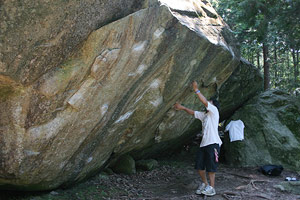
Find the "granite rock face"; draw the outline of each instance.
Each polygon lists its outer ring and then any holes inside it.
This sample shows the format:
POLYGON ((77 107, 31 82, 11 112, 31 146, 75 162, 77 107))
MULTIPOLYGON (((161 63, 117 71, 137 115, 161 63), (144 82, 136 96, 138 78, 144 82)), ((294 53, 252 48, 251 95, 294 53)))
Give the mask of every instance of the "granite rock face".
MULTIPOLYGON (((227 119, 233 115, 235 111, 242 107, 246 102, 254 97, 262 91, 263 87, 263 80, 262 76, 257 68, 247 61, 241 57, 239 64, 228 79, 225 82, 214 96, 214 97, 218 97, 220 104, 220 122, 227 119)), ((182 149, 183 145, 192 143, 190 141, 196 142, 196 135, 201 134, 202 130, 202 123, 197 119, 191 116, 182 116, 185 117, 189 117, 190 121, 187 127, 178 137, 167 138, 157 144, 154 140, 152 145, 150 145, 142 150, 134 151, 133 150, 132 155, 137 159, 142 159, 148 157, 170 156, 180 149, 182 149)), ((191 98, 184 101, 184 104, 188 107, 195 110, 203 109, 203 107, 199 107, 199 105, 202 105, 198 99, 191 98)), ((181 126, 186 126, 186 120, 184 120, 181 126)), ((171 137, 173 134, 167 134, 163 136, 165 137, 167 136, 171 137)), ((171 133, 172 127, 168 129, 171 133)))
POLYGON ((0 82, 5 76, 18 83, 30 85, 50 70, 61 65, 78 47, 86 38, 91 32, 108 23, 114 21, 140 9, 146 4, 146 1, 140 0, 96 0, 76 1, 67 1, 59 0, 54 2, 49 0, 28 0, 24 1, 10 0, 10 1, 0 1, 0 72, 0 82))
POLYGON ((267 164, 272 164, 281 165, 285 168, 288 168, 294 170, 299 170, 300 164, 300 102, 296 98, 278 90, 273 90, 262 93, 249 101, 232 116, 228 121, 241 119, 244 122, 245 126, 244 132, 246 140, 229 143, 228 137, 225 143, 225 156, 228 163, 234 166, 259 166, 267 164))
POLYGON ((227 119, 237 110, 245 104, 245 102, 251 99, 259 93, 263 91, 263 78, 261 74, 257 68, 246 60, 242 58, 239 65, 235 70, 230 77, 222 86, 219 91, 219 99, 221 107, 220 110, 220 121, 227 119))
POLYGON ((172 107, 176 101, 194 105, 197 100, 190 88, 191 80, 198 80, 201 91, 208 97, 213 96, 239 64, 239 56, 228 28, 206 1, 197 1, 197 5, 190 1, 161 0, 161 6, 156 3, 137 3, 133 1, 96 1, 75 5, 74 1, 49 2, 32 9, 32 13, 41 14, 27 23, 25 6, 6 1, 0 5, 2 10, 16 9, 15 14, 19 13, 20 17, 5 18, 5 31, 1 30, 1 40, 6 43, 1 47, 0 62, 0 148, 0 188, 31 190, 46 190, 62 186, 66 186, 82 180, 101 170, 110 160, 124 154, 180 137, 193 123, 190 117, 183 113, 175 111, 172 107), (24 32, 24 38, 20 38, 21 43, 12 35, 14 24, 20 24, 20 32, 24 32), (62 23, 59 13, 70 13, 62 23), (118 12, 124 3, 127 7, 124 12, 118 12), (57 12, 45 11, 48 7, 57 12), (32 32, 25 33, 30 25, 32 32), (111 11, 107 9, 112 7, 116 8, 111 11), (107 23, 117 18, 121 19, 107 23))

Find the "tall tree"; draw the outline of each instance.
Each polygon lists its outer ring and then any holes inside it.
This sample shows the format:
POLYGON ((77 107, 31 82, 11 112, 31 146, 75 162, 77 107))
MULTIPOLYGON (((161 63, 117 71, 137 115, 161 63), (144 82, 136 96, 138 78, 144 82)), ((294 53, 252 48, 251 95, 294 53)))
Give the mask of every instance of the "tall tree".
MULTIPOLYGON (((284 51, 291 49, 295 49, 292 51, 293 57, 294 77, 295 83, 292 88, 300 87, 298 83, 300 79, 299 76, 299 60, 297 56, 299 57, 299 51, 300 27, 299 23, 300 19, 300 1, 288 0, 222 0, 214 2, 218 12, 231 27, 239 40, 241 44, 242 51, 242 55, 246 56, 254 64, 254 52, 256 55, 257 66, 260 67, 260 56, 262 50, 263 59, 264 85, 265 90, 270 89, 270 71, 272 71, 272 79, 279 78, 279 75, 285 77, 284 73, 280 73, 281 67, 281 63, 279 66, 279 49, 283 47, 284 51), (257 49, 261 47, 261 51, 257 49), (272 58, 274 60, 270 62, 272 58)), ((274 87, 279 86, 278 82, 273 80, 272 83, 274 87)))
POLYGON ((270 88, 270 70, 268 58, 269 53, 269 49, 268 45, 265 44, 267 43, 263 43, 263 53, 264 69, 264 90, 266 90, 270 88))

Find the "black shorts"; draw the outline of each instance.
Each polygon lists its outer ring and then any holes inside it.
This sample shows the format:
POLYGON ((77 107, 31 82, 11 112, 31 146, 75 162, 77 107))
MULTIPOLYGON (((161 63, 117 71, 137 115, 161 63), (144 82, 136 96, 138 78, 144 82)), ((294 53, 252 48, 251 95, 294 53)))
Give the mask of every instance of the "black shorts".
POLYGON ((207 146, 201 147, 199 148, 197 153, 196 158, 195 169, 198 170, 205 170, 208 172, 215 172, 217 171, 218 163, 216 159, 215 152, 215 150, 216 148, 217 152, 219 158, 220 148, 219 144, 212 144, 207 146))

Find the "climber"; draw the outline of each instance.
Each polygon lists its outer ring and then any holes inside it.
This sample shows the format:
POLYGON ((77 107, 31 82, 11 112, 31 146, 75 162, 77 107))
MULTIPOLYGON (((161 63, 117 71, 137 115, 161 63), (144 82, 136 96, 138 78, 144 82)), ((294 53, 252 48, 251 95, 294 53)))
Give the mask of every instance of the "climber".
POLYGON ((206 112, 201 112, 192 110, 178 103, 173 106, 177 110, 182 110, 202 121, 202 131, 203 135, 201 143, 196 156, 196 161, 195 168, 198 172, 202 180, 202 184, 200 184, 195 194, 203 194, 208 196, 212 196, 216 194, 215 189, 215 174, 217 170, 218 164, 218 158, 220 151, 220 147, 222 143, 218 133, 219 115, 219 104, 217 100, 213 99, 209 101, 203 96, 198 88, 198 85, 196 81, 193 81, 192 85, 194 90, 196 94, 200 100, 204 105, 206 109, 206 112), (206 176, 206 172, 208 172, 210 182, 209 186, 206 176))

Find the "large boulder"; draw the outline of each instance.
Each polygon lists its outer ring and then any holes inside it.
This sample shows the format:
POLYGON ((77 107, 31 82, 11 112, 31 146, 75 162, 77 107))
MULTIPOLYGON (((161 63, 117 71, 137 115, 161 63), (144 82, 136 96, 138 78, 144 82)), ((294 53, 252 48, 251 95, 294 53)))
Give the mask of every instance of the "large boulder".
POLYGON ((263 91, 263 78, 259 70, 253 65, 246 60, 242 58, 238 67, 234 71, 228 80, 224 83, 220 89, 219 93, 220 109, 220 121, 227 119, 232 116, 234 112, 244 105, 249 99, 251 99, 259 93, 263 91))
MULTIPOLYGON (((34 44, 24 42, 22 50, 20 46, 7 48, 14 53, 8 55, 1 48, 1 56, 0 101, 0 157, 1 161, 0 176, 0 187, 8 189, 37 190, 47 190, 61 186, 67 186, 94 174, 118 156, 177 138, 187 131, 193 122, 190 117, 181 112, 176 112, 172 107, 177 100, 192 105, 198 100, 190 89, 191 80, 197 80, 203 93, 208 97, 216 94, 216 92, 239 64, 239 56, 228 28, 207 1, 192 2, 181 0, 161 0, 164 6, 158 6, 155 2, 148 7, 101 27, 94 31, 90 30, 116 18, 105 16, 103 21, 101 12, 113 6, 118 6, 109 16, 119 17, 129 13, 134 9, 119 13, 120 4, 116 1, 81 4, 77 5, 80 12, 73 7, 74 2, 66 1, 67 5, 48 1, 44 6, 34 8, 37 14, 46 13, 51 23, 43 22, 37 16, 32 23, 18 23, 20 30, 27 30, 28 26, 43 24, 56 33, 64 23, 70 23, 60 35, 52 36, 47 30, 29 29, 38 34, 34 44), (61 24, 57 17, 64 11, 75 18, 70 17, 61 24), (64 10, 51 13, 45 11, 49 7, 59 8, 64 10), (74 31, 74 26, 79 28, 79 32, 74 31), (99 19, 98 23, 94 22, 94 18, 99 19), (77 40, 74 44, 67 41, 77 40), (95 11, 89 14, 88 9, 95 11), (46 51, 39 51, 40 47, 46 51)), ((21 10, 26 8, 20 3, 6 1, 0 4, 2 10, 21 10)), ((8 27, 5 33, 10 42, 10 32, 8 27)), ((12 17, 7 22, 17 23, 12 17)), ((134 1, 127 1, 130 7, 134 1)))
POLYGON ((122 155, 112 167, 112 170, 117 173, 126 174, 130 175, 131 174, 135 174, 136 172, 136 165, 135 161, 130 155, 126 154, 124 155, 122 155))
POLYGON ((258 166, 268 164, 272 164, 283 165, 284 168, 288 168, 294 170, 299 170, 300 166, 300 102, 297 98, 278 90, 271 90, 263 93, 250 100, 249 102, 237 111, 235 113, 227 122, 240 119, 244 122, 245 126, 244 132, 246 140, 229 143, 228 134, 224 145, 225 149, 225 157, 228 163, 229 164, 235 166, 258 166))
POLYGON ((148 159, 150 160, 140 160, 136 162, 136 168, 142 170, 148 171, 152 170, 157 167, 158 167, 158 163, 157 161, 153 159, 148 159))
POLYGON ((61 66, 62 62, 70 57, 71 54, 77 51, 78 47, 81 43, 91 32, 108 23, 119 19, 144 7, 147 1, 143 0, 96 0, 74 1, 62 1, 36 0, 16 1, 18 0, 0 1, 0 81, 6 77, 8 77, 15 82, 28 85, 33 83, 43 75, 53 68, 61 66))
MULTIPOLYGON (((220 122, 232 116, 234 112, 244 105, 247 101, 251 99, 263 90, 263 78, 259 70, 253 65, 244 59, 242 57, 239 64, 236 68, 231 75, 220 88, 215 96, 218 97, 220 104, 220 122)), ((149 158, 153 157, 168 156, 181 149, 184 144, 190 144, 191 141, 195 142, 196 135, 201 134, 202 128, 202 124, 199 120, 187 115, 188 116, 182 116, 190 119, 190 123, 181 125, 189 127, 183 131, 179 137, 172 137, 172 134, 163 134, 164 138, 160 138, 160 134, 157 134, 157 140, 162 140, 159 142, 155 142, 142 150, 132 152, 132 155, 137 159, 149 158)), ((196 105, 201 105, 200 101, 196 97, 196 99, 193 98, 189 101, 187 98, 183 103, 188 107, 196 110, 203 109, 196 105)), ((161 127, 166 128, 163 120, 158 129, 158 133, 161 127)), ((174 131, 173 127, 171 127, 167 130, 170 132, 174 131)), ((185 119, 183 122, 186 123, 185 119)))

